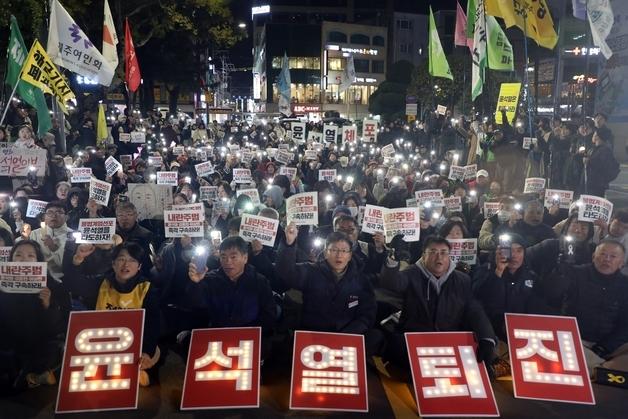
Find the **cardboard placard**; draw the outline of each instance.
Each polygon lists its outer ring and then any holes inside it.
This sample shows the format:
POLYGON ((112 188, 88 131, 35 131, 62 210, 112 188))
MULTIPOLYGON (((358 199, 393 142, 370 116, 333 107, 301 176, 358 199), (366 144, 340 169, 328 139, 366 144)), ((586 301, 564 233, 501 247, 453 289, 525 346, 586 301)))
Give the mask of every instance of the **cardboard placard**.
POLYGON ((381 155, 384 157, 388 157, 388 158, 392 157, 395 153, 395 149, 393 144, 391 143, 381 148, 381 155))
POLYGON ((366 119, 366 117, 363 121, 362 130, 362 138, 363 142, 368 143, 377 143, 378 125, 377 120, 371 119, 366 119))
POLYGON ((200 186, 199 190, 200 196, 200 200, 203 201, 210 201, 216 199, 218 187, 216 186, 200 186))
POLYGON ((355 144, 357 141, 357 128, 354 126, 343 126, 342 129, 342 140, 343 144, 352 145, 350 144, 355 144))
POLYGON ((284 150, 279 150, 275 156, 275 160, 279 163, 285 165, 289 164, 293 159, 294 158, 294 154, 284 150))
POLYGON ((524 186, 524 194, 533 193, 540 193, 544 190, 546 183, 546 178, 526 178, 524 186))
POLYGON ((265 246, 273 247, 276 239, 279 221, 268 218, 245 213, 243 213, 239 232, 239 236, 248 241, 258 240, 265 246))
POLYGON ((177 156, 181 155, 185 153, 185 146, 176 146, 172 148, 172 154, 176 156, 177 156))
POLYGON ((29 149, 25 148, 4 147, 0 149, 0 176, 17 177, 26 177, 33 167, 39 177, 45 176, 47 157, 47 150, 39 148, 33 148, 29 149))
POLYGON ((138 405, 139 381, 139 369, 142 346, 144 319, 144 310, 73 311, 70 314, 55 413, 64 413, 130 409, 136 409, 138 405))
POLYGON ((71 176, 70 179, 71 183, 89 183, 91 179, 92 175, 92 168, 87 167, 80 167, 74 168, 74 167, 70 169, 71 176))
POLYGON ((28 294, 37 294, 47 286, 47 262, 2 262, 0 265, 0 291, 5 293, 28 294))
POLYGON ((226 328, 196 329, 192 332, 184 380, 180 410, 200 409, 239 408, 259 407, 260 385, 261 327, 247 327, 245 328, 226 328))
POLYGON ((120 142, 124 142, 126 143, 130 142, 131 138, 131 134, 129 133, 119 133, 119 140, 120 142))
POLYGON ((393 237, 402 233, 404 242, 412 242, 419 241, 420 237, 420 209, 416 207, 412 208, 405 208, 385 209, 383 218, 384 222, 384 234, 386 239, 386 243, 390 243, 393 237))
POLYGON ((338 132, 338 128, 336 125, 330 124, 324 124, 323 127, 323 138, 325 142, 327 142, 336 143, 337 139, 338 132))
POLYGON ((93 177, 90 181, 89 199, 93 199, 96 203, 104 206, 108 205, 110 194, 112 188, 112 184, 107 182, 101 181, 93 177))
POLYGON ((461 197, 457 196, 451 196, 453 197, 445 198, 443 199, 444 207, 450 212, 462 212, 462 206, 461 197))
POLYGON ((306 123, 304 122, 291 122, 292 139, 296 144, 301 144, 305 143, 306 139, 305 134, 306 136, 306 123))
POLYGON ((548 209, 552 207, 555 202, 559 204, 559 208, 564 209, 568 209, 573 201, 574 192, 572 191, 553 189, 546 189, 545 192, 544 202, 544 206, 548 209))
POLYGON ((148 158, 148 166, 152 167, 156 167, 159 168, 163 166, 163 157, 161 156, 151 156, 149 157, 148 158))
POLYGON ((581 195, 579 201, 581 204, 578 211, 578 220, 593 222, 599 218, 607 223, 610 223, 610 218, 613 211, 613 203, 601 197, 589 195, 581 195))
POLYGON ((236 193, 236 198, 243 194, 248 196, 250 197, 253 204, 254 205, 260 205, 260 199, 259 192, 258 190, 254 188, 249 188, 251 189, 245 189, 237 190, 236 193))
POLYGON ((293 223, 296 225, 318 225, 318 192, 307 192, 290 196, 286 201, 286 223, 293 223))
POLYGON ((451 246, 450 253, 450 258, 453 263, 461 262, 466 263, 470 265, 475 265, 477 260, 477 251, 478 253, 477 239, 473 238, 474 239, 447 239, 451 246))
POLYGON ((443 105, 437 105, 437 113, 440 115, 445 115, 446 113, 447 107, 443 105))
POLYGON ((405 337, 419 415, 423 417, 440 416, 500 416, 485 364, 476 362, 476 343, 472 332, 417 332, 415 333, 405 333, 405 337))
POLYGON ((368 392, 366 374, 364 335, 358 335, 305 331, 295 331, 290 392, 290 409, 299 410, 328 410, 341 411, 368 412, 368 392))
POLYGON ((316 150, 305 150, 304 155, 305 160, 317 160, 318 158, 318 154, 316 150))
POLYGON ((37 218, 40 214, 44 212, 48 202, 39 200, 32 199, 28 199, 26 215, 27 218, 37 218))
POLYGON ((444 200, 443 193, 441 189, 430 189, 428 190, 420 190, 415 192, 415 197, 419 206, 424 206, 428 201, 432 207, 444 207, 444 200))
POLYGON ((253 182, 250 169, 233 168, 233 181, 236 183, 251 183, 253 182))
POLYGON ((549 316, 506 313, 505 318, 515 398, 524 398, 582 404, 596 404, 593 393, 576 318, 572 317, 549 316))
POLYGON ((384 213, 387 208, 378 206, 370 205, 368 203, 365 207, 364 216, 362 222, 362 232, 372 234, 379 232, 384 233, 384 213))
POLYGON ((157 179, 157 185, 178 186, 178 171, 159 171, 156 173, 157 179))
POLYGON ((82 218, 79 220, 78 231, 80 234, 80 238, 76 238, 76 243, 108 244, 114 243, 113 237, 116 231, 116 218, 82 218))
POLYGON ((318 173, 318 180, 320 181, 325 180, 331 183, 335 182, 336 180, 336 176, 337 170, 335 169, 327 169, 323 170, 319 170, 318 173))
POLYGON ((204 212, 201 204, 174 205, 172 210, 164 210, 164 219, 165 237, 181 237, 185 236, 192 237, 204 237, 204 212))
POLYGON ((207 176, 211 174, 215 171, 214 167, 211 161, 207 161, 195 165, 195 169, 197 174, 197 176, 202 177, 207 176))

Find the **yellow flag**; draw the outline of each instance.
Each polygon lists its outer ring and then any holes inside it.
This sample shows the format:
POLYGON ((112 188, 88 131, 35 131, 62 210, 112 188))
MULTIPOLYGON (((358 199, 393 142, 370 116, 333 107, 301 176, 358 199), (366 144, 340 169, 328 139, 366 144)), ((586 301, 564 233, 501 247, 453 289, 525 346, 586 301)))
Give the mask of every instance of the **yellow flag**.
POLYGON ((507 27, 516 26, 525 31, 528 37, 532 38, 541 46, 552 50, 558 42, 558 36, 555 31, 547 0, 486 0, 485 6, 486 14, 503 18, 507 27))
POLYGON ((68 84, 49 57, 39 41, 35 40, 23 67, 21 75, 21 79, 41 89, 46 93, 53 93, 62 104, 75 97, 68 84))
POLYGON ((97 129, 97 140, 99 146, 103 145, 108 137, 108 133, 104 107, 106 105, 100 104, 98 112, 97 129))

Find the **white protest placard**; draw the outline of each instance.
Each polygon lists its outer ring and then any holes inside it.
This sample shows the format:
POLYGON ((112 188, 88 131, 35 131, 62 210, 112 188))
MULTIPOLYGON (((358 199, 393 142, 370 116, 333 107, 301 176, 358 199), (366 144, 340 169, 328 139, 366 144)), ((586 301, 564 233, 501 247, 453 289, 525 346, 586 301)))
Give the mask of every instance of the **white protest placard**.
POLYGON ((444 198, 443 201, 445 208, 450 212, 461 212, 462 210, 462 206, 461 197, 457 196, 453 196, 448 198, 444 198))
POLYGON ((256 188, 252 188, 250 189, 245 189, 237 190, 236 193, 236 198, 240 196, 241 195, 246 195, 250 197, 253 204, 256 205, 260 205, 260 199, 259 192, 256 188))
POLYGON ((119 136, 119 141, 122 142, 130 142, 131 138, 131 134, 129 133, 120 133, 119 136))
POLYGON ((290 196, 286 201, 287 223, 293 223, 296 225, 318 225, 318 196, 317 192, 307 192, 290 196))
POLYGON ((410 207, 408 208, 414 207, 418 207, 418 206, 417 202, 415 198, 408 198, 410 199, 406 199, 406 207, 410 207))
POLYGON ((146 142, 145 136, 146 138, 146 136, 144 132, 134 131, 130 133, 130 137, 131 143, 135 143, 142 144, 146 142))
POLYGON ((273 247, 275 241, 279 224, 279 220, 277 220, 245 213, 242 216, 239 233, 240 237, 249 242, 256 240, 260 241, 265 246, 273 247))
POLYGON ((281 166, 279 169, 279 174, 287 176, 289 180, 293 180, 296 177, 297 173, 297 168, 289 167, 285 166, 281 166))
POLYGON ((362 130, 362 136, 363 142, 368 143, 376 143, 377 141, 378 128, 378 124, 377 120, 371 119, 366 119, 366 117, 363 121, 362 130))
POLYGON ((250 164, 253 158, 254 154, 252 151, 247 149, 248 150, 242 150, 241 155, 241 161, 246 164, 250 164))
POLYGON ((453 165, 449 167, 451 168, 450 169, 448 178, 452 180, 457 180, 461 181, 464 180, 465 172, 465 167, 463 166, 459 166, 453 165))
POLYGON ((181 155, 185 153, 185 146, 174 146, 172 150, 173 155, 177 156, 181 155))
POLYGON ((319 175, 318 180, 320 181, 325 180, 329 182, 335 182, 336 178, 336 169, 327 169, 323 170, 319 170, 319 175))
POLYGON ((440 115, 445 115, 446 113, 447 107, 443 105, 437 105, 437 113, 440 115))
POLYGON ((0 264, 0 291, 7 293, 30 294, 37 294, 47 286, 47 262, 4 262, 0 264))
POLYGON ((415 197, 419 206, 424 206, 428 201, 432 207, 440 207, 444 206, 443 198, 443 193, 441 189, 431 189, 427 190, 420 190, 415 192, 415 197))
POLYGON ((386 243, 390 243, 394 236, 401 234, 405 242, 412 242, 419 241, 420 237, 420 209, 416 207, 412 208, 406 208, 384 209, 383 224, 386 243))
POLYGON ((157 177, 157 185, 178 186, 178 171, 159 171, 156 173, 157 177))
POLYGON ((600 219, 608 223, 610 222, 610 218, 613 210, 613 203, 601 197, 589 195, 581 195, 579 201, 581 204, 578 209, 578 220, 593 222, 596 220, 600 219))
POLYGON ((324 124, 323 129, 323 138, 325 142, 329 142, 336 143, 337 139, 338 128, 336 125, 330 124, 324 124))
POLYGON ((45 211, 45 208, 48 202, 39 200, 29 199, 28 202, 26 214, 26 217, 35 218, 45 211))
POLYGON ((286 165, 290 163, 293 159, 294 158, 294 154, 286 151, 284 150, 278 150, 277 155, 276 154, 275 159, 278 163, 286 165))
POLYGON ((545 187, 546 182, 546 178, 538 178, 526 178, 525 181, 523 194, 533 193, 539 193, 543 191, 545 187))
POLYGON ((250 169, 234 168, 233 171, 233 181, 236 183, 251 183, 253 182, 250 169))
POLYGON ((305 160, 317 160, 318 157, 317 152, 316 150, 305 150, 304 154, 305 160))
POLYGON ((522 146, 523 149, 527 149, 529 150, 532 146, 536 146, 538 141, 536 137, 523 137, 523 141, 522 146))
POLYGON ((148 166, 155 167, 162 167, 163 163, 163 157, 161 156, 149 156, 148 159, 148 166))
POLYGON ((239 151, 240 151, 240 145, 238 144, 228 144, 227 146, 229 149, 231 153, 235 153, 239 151))
POLYGON ((12 248, 12 246, 0 246, 0 262, 8 262, 12 248))
POLYGON ((192 237, 204 237, 204 212, 201 204, 174 205, 172 210, 164 210, 164 219, 165 237, 181 237, 185 236, 192 237))
POLYGON ((289 151, 289 144, 285 143, 280 143, 282 144, 278 144, 278 151, 284 150, 285 151, 289 151))
POLYGON ((545 192, 544 202, 544 206, 549 209, 556 203, 558 204, 560 209, 568 209, 573 201, 574 192, 572 191, 553 189, 546 189, 545 192))
POLYGON ((305 122, 292 122, 291 124, 292 138, 297 144, 301 144, 305 143, 306 139, 305 134, 306 136, 306 126, 305 122))
POLYGON ((79 220, 78 231, 80 234, 80 238, 76 237, 76 243, 108 244, 114 243, 113 239, 116 229, 116 218, 82 218, 79 220))
POLYGON ((312 148, 318 153, 319 153, 323 150, 325 146, 323 143, 317 142, 316 143, 312 143, 312 148))
POLYGON ((202 149, 197 149, 195 152, 195 159, 199 161, 203 161, 203 162, 208 160, 208 155, 206 150, 202 149))
POLYGON ((122 164, 116 160, 113 156, 111 156, 106 159, 105 164, 106 172, 108 177, 112 177, 114 175, 120 170, 122 170, 122 164))
POLYGON ((216 186, 200 186, 200 200, 203 201, 210 201, 216 199, 217 195, 217 191, 218 187, 216 186))
POLYGON ((128 183, 128 196, 130 201, 135 205, 138 215, 139 220, 150 219, 163 219, 164 209, 173 202, 173 191, 171 187, 160 185, 153 183, 128 183))
POLYGON ((132 155, 120 155, 119 158, 120 158, 120 162, 123 166, 124 169, 127 169, 132 166, 133 159, 132 155))
POLYGON ((463 180, 466 181, 474 180, 476 179, 477 171, 477 164, 474 164, 470 165, 464 166, 465 171, 463 180))
POLYGON ((307 143, 317 143, 322 141, 323 135, 321 132, 311 131, 309 131, 307 135, 307 143))
POLYGON ((475 265, 477 260, 477 253, 478 249, 477 244, 477 239, 473 238, 474 239, 447 239, 451 246, 450 254, 450 258, 453 263, 463 262, 471 265, 475 265))
POLYGON ((92 178, 90 182, 90 186, 89 199, 93 199, 96 203, 104 206, 108 205, 109 198, 112 187, 112 184, 92 178))
POLYGON ((355 144, 357 140, 357 128, 354 126, 346 126, 342 127, 342 140, 343 144, 355 144))
POLYGON ((45 176, 47 156, 47 150, 39 148, 28 149, 24 148, 6 147, 0 149, 0 176, 17 177, 23 177, 27 176, 31 168, 35 168, 38 176, 45 176))
POLYGON ((362 222, 362 232, 372 234, 379 232, 384 233, 384 213, 386 209, 385 207, 376 206, 367 204, 365 207, 364 216, 362 222))
POLYGON ((500 203, 498 202, 485 202, 483 208, 483 212, 485 220, 489 218, 498 213, 500 207, 500 203))
POLYGON ((395 149, 393 144, 391 143, 381 148, 381 155, 384 157, 390 157, 394 155, 395 153, 395 149))
POLYGON ((197 174, 197 176, 202 177, 209 175, 213 173, 214 173, 214 167, 211 161, 207 161, 195 165, 195 169, 197 174))
POLYGON ((74 168, 74 167, 70 169, 71 176, 70 179, 71 183, 86 183, 90 182, 92 175, 92 168, 86 167, 80 167, 74 168))

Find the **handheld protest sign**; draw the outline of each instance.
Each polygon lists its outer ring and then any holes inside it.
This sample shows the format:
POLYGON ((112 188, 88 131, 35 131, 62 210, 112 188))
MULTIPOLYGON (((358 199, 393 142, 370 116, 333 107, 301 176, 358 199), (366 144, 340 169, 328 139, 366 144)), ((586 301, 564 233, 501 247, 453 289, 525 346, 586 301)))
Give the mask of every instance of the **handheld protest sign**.
POLYGON ((362 134, 363 142, 368 143, 377 143, 378 126, 378 122, 373 119, 366 119, 366 117, 363 121, 362 130, 362 134))
POLYGON ((549 209, 555 204, 558 204, 560 209, 568 209, 573 201, 574 192, 572 191, 553 189, 546 189, 545 192, 544 202, 544 206, 549 209))
POLYGON ((108 205, 110 194, 112 187, 112 183, 104 182, 94 178, 93 177, 90 181, 89 199, 93 199, 96 203, 104 206, 108 205))
POLYGON ((295 194, 286 199, 287 223, 293 223, 296 225, 318 225, 318 196, 317 192, 304 192, 306 193, 295 194))
POLYGON ((578 220, 593 222, 599 218, 607 223, 610 223, 610 219, 613 209, 613 203, 601 197, 590 195, 581 195, 579 201, 580 202, 578 214, 578 220))
POLYGON ((420 240, 420 210, 417 206, 410 208, 406 208, 384 209, 384 215, 383 219, 384 223, 384 232, 386 243, 390 243, 395 236, 400 234, 404 236, 403 240, 407 242, 415 242, 420 240))
POLYGON ((39 148, 35 148, 29 149, 25 148, 5 147, 0 149, 0 176, 15 177, 24 177, 28 175, 31 170, 34 170, 39 177, 45 176, 47 157, 47 150, 39 148))
POLYGON ((384 214, 386 209, 387 208, 368 204, 365 206, 364 215, 362 221, 362 232, 372 234, 379 232, 384 233, 384 214))
POLYGON ((2 262, 0 265, 0 291, 6 293, 29 294, 37 294, 47 286, 47 262, 2 262))
POLYGON ((319 181, 325 180, 331 183, 335 182, 336 180, 336 169, 325 169, 323 170, 319 170, 318 173, 319 177, 318 178, 319 181))
POLYGON ((236 408, 246 408, 259 407, 261 340, 261 327, 247 327, 245 328, 222 328, 193 330, 191 338, 184 380, 181 404, 181 410, 201 409, 236 408))
POLYGON ((295 331, 294 342, 290 397, 290 409, 299 410, 322 410, 368 412, 368 392, 366 376, 366 370, 364 336, 360 335, 305 331, 295 331))
POLYGON ((71 174, 70 179, 71 183, 89 183, 91 179, 92 175, 92 168, 79 167, 75 168, 74 167, 69 170, 71 174))
POLYGON ((82 218, 79 220, 78 231, 79 237, 76 238, 76 243, 108 244, 114 243, 113 236, 115 235, 116 227, 116 218, 82 218))
POLYGON ((476 357, 476 349, 477 345, 471 332, 419 332, 415 333, 405 333, 405 337, 419 415, 423 417, 432 416, 500 416, 485 364, 478 364, 476 357))
POLYGON ((466 263, 470 265, 475 265, 477 260, 477 254, 478 250, 477 243, 477 239, 473 238, 474 239, 447 239, 451 246, 450 254, 450 258, 452 262, 456 264, 460 262, 466 263))
POLYGON ((26 213, 26 217, 33 218, 37 217, 44 212, 48 202, 39 200, 32 199, 28 199, 27 209, 26 213))
POLYGON ((508 344, 515 397, 583 404, 595 404, 595 402, 577 322, 574 317, 551 316, 505 313, 505 321, 508 337, 508 344))
POLYGON ((165 237, 181 237, 185 236, 194 237, 204 237, 204 223, 205 219, 202 204, 188 204, 175 206, 170 210, 164 210, 164 219, 165 237))
POLYGON ((120 170, 122 170, 123 167, 121 163, 116 160, 113 156, 111 156, 106 159, 105 164, 106 172, 108 177, 112 177, 114 175, 120 170))
POLYGON ((178 186, 178 171, 158 171, 156 174, 157 185, 178 186))
POLYGON ((122 310, 70 312, 66 341, 56 406, 56 413, 63 413, 114 410, 136 409, 138 404, 139 371, 143 334, 143 330, 145 311, 141 310, 122 310))
POLYGON ((258 240, 265 246, 273 247, 276 239, 279 224, 278 220, 268 218, 245 213, 243 213, 240 226, 239 235, 246 241, 258 240))
POLYGON ((526 178, 524 185, 524 194, 531 193, 540 193, 544 190, 546 183, 546 178, 526 178))

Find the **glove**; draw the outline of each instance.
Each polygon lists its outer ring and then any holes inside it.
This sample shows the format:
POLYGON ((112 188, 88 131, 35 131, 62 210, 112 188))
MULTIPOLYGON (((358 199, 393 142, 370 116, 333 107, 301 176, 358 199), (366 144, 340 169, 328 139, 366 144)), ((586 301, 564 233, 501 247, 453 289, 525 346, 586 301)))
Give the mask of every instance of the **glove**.
POLYGON ((484 361, 487 367, 492 365, 496 358, 495 349, 495 345, 490 341, 482 338, 479 342, 477 350, 477 361, 480 362, 484 361))
POLYGON ((394 236, 389 246, 392 250, 392 254, 393 258, 397 261, 406 261, 410 260, 409 244, 403 240, 403 235, 399 234, 394 236))

